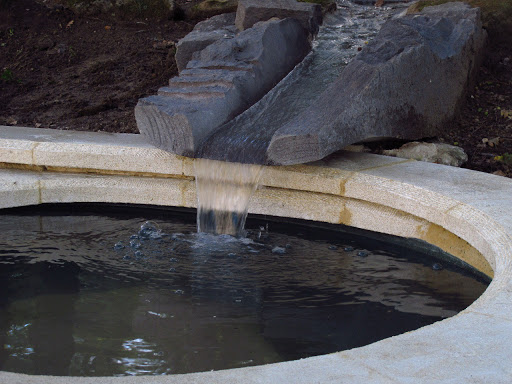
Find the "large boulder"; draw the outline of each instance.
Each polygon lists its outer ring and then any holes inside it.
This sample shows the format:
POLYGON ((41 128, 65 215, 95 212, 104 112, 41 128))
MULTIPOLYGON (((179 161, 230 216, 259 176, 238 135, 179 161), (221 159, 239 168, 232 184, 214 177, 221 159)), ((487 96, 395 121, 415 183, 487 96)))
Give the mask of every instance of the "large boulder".
POLYGON ((310 33, 314 35, 317 33, 322 22, 322 9, 320 5, 301 2, 294 0, 239 0, 236 16, 235 25, 241 31, 251 27, 258 22, 268 20, 275 17, 283 19, 286 18, 294 18, 300 21, 303 27, 310 33))
POLYGON ((460 3, 449 3, 439 6, 425 8, 419 15, 409 15, 387 21, 376 37, 354 60, 349 63, 335 83, 329 88, 308 108, 294 119, 276 131, 267 150, 267 161, 271 164, 286 164, 301 163, 320 159, 335 151, 355 142, 374 137, 395 137, 407 139, 414 139, 436 135, 457 112, 471 81, 475 76, 486 35, 481 26, 479 9, 460 3))
POLYGON ((256 102, 299 63, 307 54, 311 48, 308 34, 296 19, 285 19, 262 22, 230 39, 220 39, 203 50, 192 55, 192 59, 178 77, 171 79, 169 86, 160 89, 157 95, 141 99, 134 110, 139 131, 156 147, 184 156, 192 156, 197 148, 211 133, 217 127, 236 116, 256 102))
POLYGON ((183 38, 179 40, 176 46, 177 49, 175 57, 179 73, 183 70, 191 59, 193 54, 202 50, 211 44, 221 39, 232 38, 234 37, 237 31, 235 25, 235 13, 228 13, 214 16, 197 24, 192 31, 183 38))

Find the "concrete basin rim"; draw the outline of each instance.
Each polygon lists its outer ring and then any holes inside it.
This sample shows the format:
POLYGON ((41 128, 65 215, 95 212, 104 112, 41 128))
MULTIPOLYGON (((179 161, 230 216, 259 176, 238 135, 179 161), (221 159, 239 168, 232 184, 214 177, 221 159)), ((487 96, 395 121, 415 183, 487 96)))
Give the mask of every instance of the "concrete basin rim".
MULTIPOLYGON (((421 329, 440 329, 450 323, 460 321, 465 315, 484 312, 483 308, 497 296, 505 291, 511 294, 510 277, 512 273, 512 236, 510 231, 488 213, 461 201, 459 197, 450 196, 410 183, 356 171, 345 171, 345 189, 338 193, 339 197, 370 202, 374 204, 380 204, 397 212, 404 211, 432 222, 437 220, 446 227, 465 222, 474 233, 474 239, 466 239, 473 247, 476 239, 483 243, 478 246, 491 265, 495 274, 494 279, 482 296, 471 305, 454 317, 421 329), (413 201, 418 201, 425 194, 429 195, 429 203, 412 213, 411 205, 404 206, 400 200, 407 197, 413 201), (450 207, 446 212, 436 208, 431 202, 437 200, 445 207, 450 207), (367 189, 372 186, 376 186, 380 193, 370 196, 367 189), (442 215, 450 215, 448 223, 442 215), (350 182, 350 189, 346 187, 350 182)), ((40 200, 42 185, 61 190, 63 185, 57 182, 53 186, 45 181, 62 179, 69 189, 67 194, 70 201, 74 195, 80 195, 83 202, 85 195, 81 190, 85 184, 96 187, 99 191, 109 185, 117 190, 118 194, 126 193, 126 185, 132 184, 133 188, 151 189, 155 184, 146 185, 137 183, 139 177, 124 175, 87 175, 72 173, 56 173, 0 169, 0 196, 15 192, 28 192, 27 196, 38 195, 40 200), (7 180, 11 177, 15 179, 19 178, 19 183, 2 183, 1 179, 7 180), (28 180, 24 188, 25 178, 28 180)), ((153 376, 108 378, 98 377, 73 378, 73 382, 82 383, 137 383, 141 382, 160 383, 189 383, 207 380, 218 382, 237 382, 249 376, 253 378, 246 382, 272 382, 271 378, 259 380, 253 377, 276 369, 286 375, 290 368, 293 373, 302 366, 309 367, 312 361, 329 365, 334 356, 345 355, 343 351, 336 354, 315 357, 293 362, 271 364, 272 368, 261 366, 231 370, 160 377, 153 376)), ((5 372, 0 372, 0 381, 7 384, 16 383, 62 383, 69 381, 69 377, 34 376, 5 372)), ((289 173, 304 173, 304 177, 314 178, 327 183, 332 181, 330 168, 322 169, 327 175, 311 173, 311 165, 293 167, 275 167, 289 173)), ((352 357, 360 351, 386 344, 389 338, 367 346, 364 346, 348 352, 352 357)), ((280 189, 272 180, 267 178, 265 184, 268 189, 280 189)), ((31 205, 35 202, 29 197, 25 202, 19 200, 17 205, 31 205)), ((324 191, 301 190, 307 193, 330 194, 324 191)), ((0 144, 0 156, 5 164, 5 151, 0 144)), ((419 333, 420 329, 407 333, 407 339, 419 333)), ((105 197, 89 196, 92 203, 105 197)), ((159 150, 143 146, 148 153, 159 150)), ((508 214, 512 213, 512 204, 508 204, 508 214)), ((0 208, 7 208, 2 198, 0 208)), ((399 335, 390 339, 400 340, 403 335, 399 335)), ((13 164, 22 165, 18 160, 13 159, 13 164)), ((190 205, 190 200, 184 201, 183 206, 190 205)), ((190 179, 179 183, 192 183, 190 179)), ((454 168, 454 174, 462 171, 454 168)), ((403 382, 397 376, 395 382, 403 382)), ((447 230, 458 232, 453 227, 447 230)), ((3 135, 0 129, 0 142, 3 135)), ((422 167, 418 162, 414 165, 422 167)), ((508 179, 503 183, 511 183, 508 179)), ((26 140, 33 141, 33 137, 26 140)))

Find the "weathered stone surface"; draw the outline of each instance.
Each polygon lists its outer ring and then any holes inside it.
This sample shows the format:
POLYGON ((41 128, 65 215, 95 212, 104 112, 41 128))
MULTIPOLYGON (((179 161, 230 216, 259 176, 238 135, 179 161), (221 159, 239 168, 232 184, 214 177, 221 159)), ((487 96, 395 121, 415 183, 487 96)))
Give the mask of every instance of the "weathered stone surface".
POLYGON ((215 16, 197 24, 192 31, 179 41, 176 46, 177 50, 175 56, 179 73, 183 70, 191 59, 193 54, 194 53, 202 50, 211 44, 221 39, 230 38, 234 37, 237 31, 235 25, 235 13, 228 13, 215 16))
POLYGON ((156 147, 184 156, 192 156, 196 148, 217 127, 236 116, 256 102, 304 58, 311 48, 308 35, 296 19, 285 19, 262 22, 230 39, 221 39, 202 50, 193 54, 193 58, 177 78, 172 79, 169 86, 160 89, 157 96, 151 96, 140 100, 135 109, 135 114, 139 131, 156 147))
POLYGON ((455 146, 441 143, 410 142, 396 149, 382 151, 384 155, 393 156, 410 159, 459 167, 467 161, 468 157, 462 148, 455 146))
POLYGON ((304 28, 310 33, 314 35, 318 32, 319 27, 322 22, 322 10, 320 5, 300 2, 293 0, 239 0, 235 23, 237 28, 241 31, 251 27, 258 22, 268 20, 275 17, 282 19, 290 17, 299 20, 304 28))
POLYGON ((453 118, 478 67, 480 53, 485 41, 485 33, 481 27, 479 9, 470 7, 462 3, 450 3, 439 6, 425 8, 421 14, 394 19, 385 23, 378 35, 353 61, 349 63, 336 82, 328 89, 307 109, 293 120, 276 131, 267 150, 268 163, 285 164, 301 163, 320 159, 331 153, 352 143, 372 137, 396 137, 411 139, 432 136, 439 132, 446 122, 453 118))

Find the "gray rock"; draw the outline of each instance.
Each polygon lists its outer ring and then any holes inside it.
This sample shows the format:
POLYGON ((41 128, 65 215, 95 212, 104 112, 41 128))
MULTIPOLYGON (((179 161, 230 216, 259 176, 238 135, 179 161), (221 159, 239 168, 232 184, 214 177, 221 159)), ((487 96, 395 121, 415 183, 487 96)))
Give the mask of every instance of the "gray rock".
POLYGON ((310 33, 314 35, 318 32, 319 27, 322 22, 322 10, 320 5, 301 2, 294 0, 239 0, 236 16, 235 26, 241 31, 251 27, 258 22, 268 20, 275 17, 282 19, 290 17, 299 20, 304 28, 310 33))
POLYGON ((383 155, 394 156, 401 158, 410 159, 459 167, 467 161, 468 157, 462 148, 455 146, 442 143, 411 142, 403 145, 398 149, 387 150, 383 151, 383 155))
POLYGON ((235 20, 235 13, 228 13, 215 16, 208 19, 197 24, 192 31, 179 41, 176 46, 177 50, 175 56, 179 73, 183 70, 191 59, 194 53, 202 50, 211 44, 221 39, 233 38, 237 31, 234 24, 235 20))
POLYGON ((156 96, 151 96, 140 100, 135 109, 135 115, 139 131, 156 147, 184 156, 192 156, 196 148, 220 125, 233 118, 256 102, 301 61, 311 49, 308 35, 296 19, 285 19, 262 22, 230 39, 221 39, 202 50, 193 54, 193 58, 177 78, 172 79, 168 87, 161 88, 156 96))
MULTIPOLYGON (((378 0, 349 0, 352 2, 357 4, 366 5, 375 5, 377 1, 378 0)), ((406 3, 410 1, 408 0, 384 0, 384 5, 394 3, 406 3)))
POLYGON ((276 131, 267 150, 268 162, 272 164, 288 164, 301 163, 320 159, 335 151, 353 143, 373 137, 396 137, 410 139, 433 136, 456 114, 471 81, 475 76, 486 35, 481 27, 480 10, 461 3, 448 3, 440 6, 425 8, 421 14, 409 15, 386 22, 374 40, 347 66, 334 84, 329 88, 308 108, 293 120, 276 131))

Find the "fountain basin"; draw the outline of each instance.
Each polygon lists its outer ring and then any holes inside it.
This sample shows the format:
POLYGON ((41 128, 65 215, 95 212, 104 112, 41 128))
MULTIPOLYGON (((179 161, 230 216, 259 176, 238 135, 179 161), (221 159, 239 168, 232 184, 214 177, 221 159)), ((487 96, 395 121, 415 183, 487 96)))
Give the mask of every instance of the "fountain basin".
MULTIPOLYGON (((171 376, 116 378, 74 378, 73 383, 182 383, 205 382, 214 383, 339 382, 487 382, 506 383, 512 379, 512 369, 508 363, 512 357, 512 345, 506 340, 512 329, 512 180, 463 169, 368 154, 340 152, 324 160, 306 165, 266 168, 261 188, 255 193, 249 212, 343 224, 384 233, 421 239, 439 247, 494 278, 485 293, 468 308, 450 319, 360 348, 296 361, 239 369, 171 376)), ((195 194, 192 160, 155 149, 137 135, 72 132, 14 127, 0 127, 0 160, 2 164, 0 184, 0 208, 58 202, 107 202, 195 207, 195 194)), ((0 372, 0 383, 68 383, 70 378, 31 376, 0 372)))

